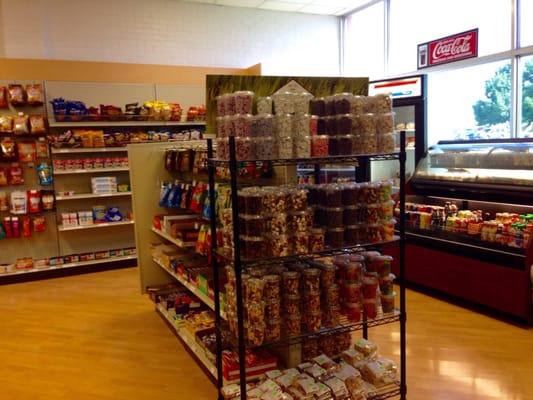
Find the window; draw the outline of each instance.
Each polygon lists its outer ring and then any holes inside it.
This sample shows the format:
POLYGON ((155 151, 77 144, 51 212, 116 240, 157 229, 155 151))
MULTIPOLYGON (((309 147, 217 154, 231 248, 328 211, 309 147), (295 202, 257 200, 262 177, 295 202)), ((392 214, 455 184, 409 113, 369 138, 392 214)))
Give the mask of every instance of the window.
POLYGON ((345 65, 344 74, 350 76, 365 76, 371 79, 378 79, 384 77, 384 6, 383 2, 379 2, 347 17, 346 21, 345 38, 345 65))
POLYGON ((428 78, 428 144, 432 145, 441 140, 492 138, 511 137, 510 118, 511 108, 510 104, 511 94, 511 61, 500 61, 471 67, 432 73, 428 78))
POLYGON ((521 123, 518 132, 518 137, 533 137, 533 56, 529 56, 521 58, 520 63, 521 87, 521 100, 519 104, 521 107, 520 111, 521 113, 521 123))
POLYGON ((529 0, 521 0, 520 5, 520 43, 521 47, 533 45, 533 25, 531 22, 533 18, 533 1, 529 0))
MULTIPOLYGON (((417 45, 429 41, 445 36, 475 28, 479 28, 479 56, 510 50, 511 46, 511 18, 512 2, 508 0, 442 0, 438 1, 418 0, 390 0, 390 38, 389 61, 389 75, 395 75, 415 71, 417 67, 417 45)), ((527 0, 522 3, 532 3, 527 0)))

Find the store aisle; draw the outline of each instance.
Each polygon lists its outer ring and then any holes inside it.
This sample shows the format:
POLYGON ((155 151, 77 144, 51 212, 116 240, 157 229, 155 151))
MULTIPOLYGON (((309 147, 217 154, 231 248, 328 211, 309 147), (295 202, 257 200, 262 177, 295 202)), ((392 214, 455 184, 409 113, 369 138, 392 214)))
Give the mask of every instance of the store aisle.
MULTIPOLYGON (((0 387, 2 400, 57 400, 70 399, 85 400, 180 399, 216 399, 214 387, 159 317, 146 297, 140 296, 138 288, 138 271, 133 268, 65 278, 0 287, 0 387)), ((533 400, 531 373, 533 369, 533 330, 525 330, 413 292, 408 292, 409 319, 408 323, 409 399, 478 400, 484 399, 533 400)), ((385 326, 371 331, 383 354, 394 357, 399 339, 397 326, 385 326)))

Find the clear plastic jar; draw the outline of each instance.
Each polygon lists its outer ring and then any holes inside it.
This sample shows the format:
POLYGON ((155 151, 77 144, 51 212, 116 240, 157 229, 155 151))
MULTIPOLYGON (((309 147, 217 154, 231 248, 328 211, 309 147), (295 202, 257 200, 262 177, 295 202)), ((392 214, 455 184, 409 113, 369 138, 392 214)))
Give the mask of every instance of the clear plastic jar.
POLYGON ((288 232, 287 214, 284 212, 277 212, 279 213, 269 214, 265 216, 266 231, 274 235, 282 235, 288 232))
POLYGON ((323 263, 320 266, 321 273, 320 278, 320 282, 321 286, 324 290, 335 283, 336 281, 336 276, 337 268, 335 265, 323 263))
POLYGON ((328 147, 328 154, 331 156, 336 156, 341 155, 340 150, 340 137, 338 136, 331 136, 330 138, 329 136, 328 147))
POLYGON ((235 115, 236 113, 236 107, 235 98, 234 94, 230 93, 222 95, 223 100, 225 104, 224 106, 225 110, 225 115, 230 115, 228 116, 235 115))
MULTIPOLYGON (((368 243, 378 243, 382 241, 383 241, 383 225, 378 223, 376 224, 367 224, 364 233, 365 231, 365 236, 367 244, 368 243)), ((391 238, 386 240, 392 240, 392 236, 391 238)), ((393 228, 392 231, 393 233, 393 228)))
POLYGON ((253 160, 253 145, 252 141, 250 137, 236 137, 235 140, 235 144, 236 160, 253 160))
POLYGON ((357 303, 361 301, 362 297, 362 286, 360 283, 354 282, 345 282, 343 286, 343 296, 346 302, 350 302, 357 303))
POLYGON ((382 202, 386 202, 391 200, 392 194, 392 190, 393 182, 390 180, 386 180, 388 181, 383 181, 379 183, 379 193, 380 201, 382 202))
POLYGON ((320 293, 320 280, 321 270, 317 268, 308 268, 303 271, 303 285, 305 293, 320 293))
POLYGON ((360 262, 356 261, 348 261, 344 266, 344 280, 347 281, 359 281, 362 279, 364 270, 364 264, 360 262))
POLYGON ((310 134, 310 125, 311 115, 307 114, 296 114, 294 118, 294 120, 293 133, 298 136, 309 136, 310 134))
POLYGON ((305 316, 305 323, 307 332, 313 333, 314 332, 318 332, 321 328, 321 311, 319 310, 315 312, 307 312, 305 316))
POLYGON ((313 97, 310 93, 304 93, 298 93, 294 95, 294 112, 297 114, 307 114, 309 111, 309 106, 310 102, 313 97))
POLYGON ((359 242, 359 226, 357 225, 347 225, 345 226, 344 237, 344 242, 345 246, 354 246, 358 244, 359 242))
POLYGON ((310 113, 317 116, 321 117, 326 115, 326 103, 325 98, 321 97, 319 98, 315 98, 310 100, 310 113))
POLYGON ((333 228, 331 229, 327 229, 326 231, 325 240, 326 246, 328 246, 332 248, 341 248, 344 244, 344 229, 342 228, 333 228))
POLYGON ((222 122, 225 126, 224 130, 225 128, 228 137, 235 136, 235 128, 234 124, 235 116, 233 115, 227 115, 222 118, 222 122))
POLYGON ((331 117, 326 117, 326 134, 329 136, 335 136, 338 134, 337 127, 337 120, 336 116, 329 116, 331 117))
POLYGON ((216 97, 217 113, 218 116, 221 117, 226 115, 226 111, 225 107, 226 103, 224 97, 224 95, 220 95, 216 97))
POLYGON ((302 211, 293 211, 288 214, 288 225, 290 230, 294 232, 306 232, 312 227, 313 217, 312 212, 308 210, 302 211))
POLYGON ((294 113, 294 94, 290 92, 279 92, 272 95, 275 112, 277 114, 290 114, 294 113))
POLYGON ((355 154, 375 154, 378 152, 377 139, 377 135, 373 134, 362 134, 355 138, 355 154))
POLYGON ((245 234, 249 236, 261 236, 265 231, 265 222, 264 218, 260 215, 248 215, 240 214, 239 217, 240 228, 240 232, 245 234))
MULTIPOLYGON (((252 215, 259 215, 263 210, 262 208, 263 204, 262 191, 258 190, 249 190, 247 191, 240 191, 239 195, 244 201, 244 210, 243 214, 252 215)), ((239 204, 239 210, 241 205, 239 204)))
POLYGON ((360 132, 359 133, 364 136, 365 135, 375 135, 376 133, 376 119, 375 114, 371 113, 364 113, 366 114, 361 114, 359 117, 359 128, 360 132))
POLYGON ((373 107, 376 113, 391 113, 392 111, 392 97, 388 94, 379 94, 372 96, 373 107))
POLYGON ((307 254, 309 246, 309 234, 306 232, 298 232, 288 237, 291 249, 293 254, 307 254))
POLYGON ((282 273, 282 283, 283 291, 282 289, 283 294, 287 296, 299 294, 300 276, 299 272, 293 271, 286 271, 282 273))
POLYGON ((263 322, 259 322, 261 323, 248 324, 247 329, 247 340, 249 345, 254 346, 258 346, 264 343, 265 337, 266 324, 263 322))
POLYGON ((265 246, 264 239, 265 238, 261 237, 241 236, 240 238, 242 246, 242 251, 245 258, 250 259, 255 259, 259 258, 264 257, 265 253, 265 246))
POLYGON ((224 160, 228 160, 229 158, 229 139, 227 138, 218 138, 215 140, 216 146, 216 155, 217 159, 224 160))
POLYGON ((326 223, 327 227, 332 228, 339 228, 343 227, 343 208, 341 207, 333 207, 331 208, 327 208, 325 209, 326 215, 326 223))
POLYGON ((292 295, 287 295, 283 297, 282 305, 283 309, 283 315, 299 314, 300 312, 301 298, 299 294, 294 294, 292 295))
POLYGON ((372 204, 367 204, 365 205, 363 210, 364 216, 364 221, 368 224, 375 224, 379 222, 380 218, 380 204, 378 203, 370 203, 372 204))
POLYGON ((279 187, 263 187, 262 194, 262 208, 265 213, 284 213, 288 206, 288 194, 284 191, 279 189, 279 187))
POLYGON ((354 144, 355 139, 354 135, 344 135, 340 136, 337 136, 338 144, 338 151, 339 155, 351 155, 355 153, 354 148, 355 142, 354 144))
POLYGON ((381 296, 381 300, 382 310, 385 314, 394 312, 395 306, 395 301, 396 295, 394 292, 390 294, 382 294, 381 296))
POLYGON ((233 124, 235 132, 235 136, 240 137, 252 137, 252 126, 253 116, 250 114, 238 114, 234 116, 233 124))
POLYGON ((251 135, 253 137, 259 137, 268 136, 270 137, 274 135, 274 117, 269 114, 258 115, 254 116, 252 120, 251 135))
POLYGON ((329 145, 328 147, 329 137, 326 135, 316 135, 318 136, 313 136, 311 139, 311 153, 312 157, 327 157, 328 155, 329 145))
POLYGON ((372 270, 376 271, 377 272, 379 276, 383 277, 384 276, 388 276, 391 272, 391 266, 393 259, 393 257, 385 255, 381 255, 373 258, 371 262, 372 266, 372 270))
POLYGON ((364 113, 364 109, 365 97, 363 96, 357 96, 357 95, 352 97, 350 105, 350 113, 357 115, 363 114, 364 113))
POLYGON ((340 287, 336 284, 328 284, 330 285, 324 287, 323 291, 324 295, 325 304, 329 306, 338 306, 340 302, 340 287))
POLYGON ((288 189, 289 197, 288 209, 295 211, 306 211, 308 204, 307 200, 308 198, 308 190, 303 188, 288 189))
POLYGON ((325 233, 324 229, 318 228, 314 228, 309 231, 309 253, 315 253, 324 250, 325 244, 325 233))
POLYGON ((363 306, 364 312, 368 320, 369 319, 375 319, 377 316, 377 299, 375 298, 373 299, 364 299, 363 302, 363 306))
POLYGON ((253 148, 255 159, 260 160, 270 160, 275 158, 277 153, 276 154, 276 149, 274 139, 271 137, 255 137, 257 138, 252 138, 253 148))
POLYGON ((311 115, 309 121, 309 135, 317 135, 318 125, 318 117, 315 115, 311 115))
POLYGON ((392 133, 385 133, 383 134, 378 134, 377 137, 377 149, 378 153, 383 153, 385 154, 394 152, 396 147, 396 134, 392 133))
POLYGON ((343 219, 343 224, 346 225, 354 225, 358 223, 359 221, 359 207, 357 206, 346 206, 345 208, 344 206, 343 219))
POLYGON ((304 314, 317 312, 320 313, 321 308, 321 304, 320 299, 321 295, 319 291, 317 292, 304 292, 303 298, 304 314))
POLYGON ((238 91, 234 93, 235 99, 235 114, 252 114, 252 109, 254 94, 254 92, 248 91, 238 91))
POLYGON ((394 117, 393 113, 388 112, 390 113, 384 113, 376 114, 376 130, 378 134, 383 134, 393 132, 394 128, 394 117))
POLYGON ((284 317, 284 328, 285 336, 290 337, 292 337, 297 336, 301 334, 301 315, 299 314, 291 314, 284 317))
MULTIPOLYGON (((247 303, 262 303, 263 299, 264 286, 265 286, 263 280, 256 278, 249 278, 246 282, 246 296, 245 298, 247 303)), ((264 310, 261 310, 261 317, 264 318, 264 310)))
POLYGON ((334 96, 327 96, 325 99, 326 102, 325 107, 326 112, 326 116, 334 116, 336 113, 335 105, 335 101, 334 96))
POLYGON ((283 137, 292 136, 293 120, 293 115, 289 114, 277 114, 274 119, 274 131, 278 137, 283 137))
POLYGON ((302 361, 309 361, 321 354, 318 344, 318 337, 308 337, 303 340, 302 344, 302 348, 301 357, 302 361))
POLYGON ((391 220, 386 220, 381 223, 381 231, 380 229, 381 240, 386 241, 392 241, 394 238, 394 228, 396 223, 396 219, 389 219, 391 220))
MULTIPOLYGON (((274 299, 275 298, 267 299, 267 300, 265 304, 265 320, 270 321, 268 320, 272 320, 280 318, 281 314, 281 308, 280 301, 279 297, 274 299)), ((265 293, 269 293, 266 291, 265 289, 265 293)))
POLYGON ((335 207, 342 207, 342 190, 340 185, 331 184, 324 187, 324 192, 325 206, 330 208, 335 207))
POLYGON ((289 237, 285 234, 270 234, 266 236, 267 247, 269 254, 273 257, 283 257, 291 255, 291 250, 289 241, 289 237))
POLYGON ((390 274, 383 277, 379 278, 379 283, 380 291, 382 295, 385 294, 385 295, 392 294, 393 292, 393 288, 394 288, 393 284, 395 276, 392 274, 390 274))
POLYGON ((279 300, 280 292, 280 284, 281 280, 279 275, 267 275, 263 277, 264 284, 264 294, 267 299, 279 300))
POLYGON ((227 130, 226 129, 225 117, 224 116, 220 116, 216 118, 217 136, 219 138, 229 137, 227 130))
POLYGON ((359 192, 360 188, 358 184, 350 182, 351 183, 347 183, 342 186, 342 204, 345 206, 354 206, 357 204, 358 200, 359 192))
POLYGON ((353 115, 351 114, 345 114, 341 115, 338 115, 336 119, 337 125, 337 134, 340 135, 348 135, 352 133, 353 115))
POLYGON ((326 118, 328 117, 318 117, 317 122, 317 127, 316 134, 319 135, 325 135, 327 134, 326 125, 326 118))
POLYGON ((292 159, 293 157, 293 138, 290 136, 282 136, 277 138, 277 150, 278 158, 281 159, 292 159))
POLYGON ((361 185, 360 202, 368 204, 374 204, 379 203, 380 199, 380 187, 378 183, 369 183, 361 185))
POLYGON ((273 102, 271 97, 258 97, 256 107, 257 105, 257 114, 261 115, 266 114, 272 114, 273 102))
POLYGON ((360 303, 354 303, 348 302, 345 304, 347 319, 351 322, 359 322, 361 319, 361 312, 362 312, 360 303))
POLYGON ((350 113, 351 103, 354 96, 352 93, 342 93, 334 95, 335 107, 336 114, 345 114, 350 113))
MULTIPOLYGON (((340 317, 341 311, 340 306, 338 307, 331 306, 330 308, 329 306, 324 308, 323 317, 323 325, 326 327, 335 327, 339 325, 340 321, 340 317)), ((326 352, 326 348, 322 343, 322 349, 325 354, 327 354, 326 352)), ((334 345, 332 342, 332 346, 334 345)))
POLYGON ((379 282, 377 278, 372 276, 365 276, 363 279, 363 285, 362 289, 363 297, 366 299, 372 299, 376 298, 378 292, 377 291, 379 286, 379 282))
POLYGON ((327 222, 326 215, 326 208, 321 206, 316 206, 314 209, 314 225, 321 226, 326 226, 327 222))
POLYGON ((311 136, 297 136, 293 141, 293 153, 296 158, 307 158, 311 157, 311 136))

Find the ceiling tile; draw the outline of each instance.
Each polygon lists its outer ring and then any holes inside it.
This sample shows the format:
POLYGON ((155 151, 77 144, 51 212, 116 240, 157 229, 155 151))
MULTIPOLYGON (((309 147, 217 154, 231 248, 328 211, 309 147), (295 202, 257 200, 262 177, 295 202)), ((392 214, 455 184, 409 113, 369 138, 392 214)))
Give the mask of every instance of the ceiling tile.
POLYGON ((248 7, 255 8, 264 2, 264 0, 216 0, 216 4, 218 5, 227 6, 244 7, 248 7))
POLYGON ((307 5, 299 10, 300 12, 316 14, 327 15, 332 15, 345 9, 345 7, 332 5, 307 5))
POLYGON ((365 4, 370 2, 372 0, 314 0, 310 3, 314 4, 312 5, 330 6, 349 7, 353 9, 357 8, 365 4))
POLYGON ((299 10, 304 6, 300 3, 292 3, 284 1, 270 0, 265 0, 259 7, 259 8, 264 9, 280 11, 297 11, 299 10))
POLYGON ((201 3, 214 4, 216 0, 186 0, 184 1, 190 2, 201 3))

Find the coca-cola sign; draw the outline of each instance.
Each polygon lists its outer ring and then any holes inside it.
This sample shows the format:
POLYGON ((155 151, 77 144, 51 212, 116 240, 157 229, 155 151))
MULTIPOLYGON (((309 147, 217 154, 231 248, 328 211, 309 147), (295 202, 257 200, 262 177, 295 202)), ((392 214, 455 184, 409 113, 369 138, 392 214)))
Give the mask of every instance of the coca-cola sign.
POLYGON ((452 62, 469 58, 477 57, 478 53, 478 29, 471 30, 439 39, 418 45, 418 68, 424 68, 436 65, 452 62))

